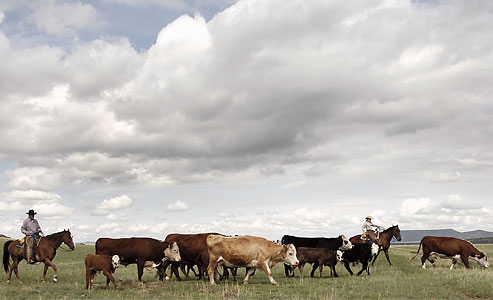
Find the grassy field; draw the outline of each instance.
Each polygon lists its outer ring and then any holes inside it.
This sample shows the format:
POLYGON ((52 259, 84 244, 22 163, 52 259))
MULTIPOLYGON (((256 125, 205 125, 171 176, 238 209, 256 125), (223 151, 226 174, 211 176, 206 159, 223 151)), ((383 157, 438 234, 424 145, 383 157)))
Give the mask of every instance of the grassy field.
MULTIPOLYGON (((230 281, 221 282, 218 286, 211 286, 206 282, 202 282, 192 278, 182 282, 172 281, 168 283, 163 283, 154 278, 155 271, 145 271, 142 284, 136 282, 137 274, 135 265, 119 268, 115 275, 120 290, 105 290, 106 277, 99 273, 94 280, 94 291, 88 292, 85 288, 85 278, 84 257, 89 253, 94 253, 94 246, 79 245, 74 252, 58 251, 54 261, 58 268, 58 283, 52 283, 53 271, 49 269, 46 283, 39 283, 43 265, 27 265, 24 260, 19 267, 19 274, 23 282, 19 283, 13 278, 10 283, 6 283, 6 274, 0 282, 0 299, 135 299, 155 299, 159 298, 174 299, 493 299, 493 268, 483 270, 475 263, 471 261, 472 269, 467 270, 460 262, 454 270, 449 270, 450 260, 442 260, 438 262, 439 267, 433 269, 430 264, 426 270, 421 270, 419 256, 410 262, 411 251, 416 251, 417 246, 391 246, 390 253, 393 266, 388 265, 383 255, 379 257, 369 276, 351 277, 341 264, 336 265, 340 278, 328 278, 328 267, 324 271, 323 278, 312 278, 300 279, 298 270, 295 278, 285 278, 282 264, 274 266, 274 278, 279 282, 279 286, 272 286, 263 272, 259 272, 250 279, 250 285, 244 285, 230 281)), ((493 245, 477 245, 479 249, 487 253, 489 257, 493 256, 493 245)), ((311 268, 308 264, 305 268, 305 274, 309 273, 311 268)), ((2 251, 5 240, 0 239, 0 246, 2 251)), ((239 270, 240 275, 244 277, 244 270, 239 270)), ((360 266, 355 266, 352 270, 359 270, 360 266)))

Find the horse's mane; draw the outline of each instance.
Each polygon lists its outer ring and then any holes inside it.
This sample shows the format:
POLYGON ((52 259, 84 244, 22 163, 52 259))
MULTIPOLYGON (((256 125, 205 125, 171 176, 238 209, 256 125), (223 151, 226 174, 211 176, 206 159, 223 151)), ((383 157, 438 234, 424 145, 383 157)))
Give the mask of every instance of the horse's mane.
POLYGON ((384 230, 383 232, 387 232, 393 229, 399 225, 394 225, 384 230))
POLYGON ((51 234, 46 236, 47 239, 51 240, 59 238, 60 236, 66 232, 68 231, 65 230, 63 231, 51 234))

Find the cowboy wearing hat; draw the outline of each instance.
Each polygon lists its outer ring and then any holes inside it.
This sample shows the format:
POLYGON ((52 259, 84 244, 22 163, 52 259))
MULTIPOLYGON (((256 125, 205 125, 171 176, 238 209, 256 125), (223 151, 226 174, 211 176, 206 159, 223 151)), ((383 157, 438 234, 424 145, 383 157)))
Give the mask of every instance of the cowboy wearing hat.
POLYGON ((26 235, 26 259, 30 264, 34 264, 33 245, 35 240, 39 239, 39 235, 42 231, 38 221, 34 218, 37 213, 32 209, 25 214, 28 214, 28 219, 24 220, 23 224, 21 228, 21 232, 26 235))
POLYGON ((370 240, 374 242, 378 242, 378 230, 380 226, 373 223, 372 222, 372 216, 367 216, 363 225, 361 228, 362 228, 363 233, 361 237, 364 240, 370 240), (377 231, 374 230, 377 229, 377 231))

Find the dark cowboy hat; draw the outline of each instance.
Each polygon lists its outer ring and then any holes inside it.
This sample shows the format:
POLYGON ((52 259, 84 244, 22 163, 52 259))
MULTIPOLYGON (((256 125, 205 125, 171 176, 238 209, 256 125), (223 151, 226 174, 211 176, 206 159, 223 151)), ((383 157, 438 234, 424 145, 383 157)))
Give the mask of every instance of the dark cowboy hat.
POLYGON ((33 211, 35 210, 31 209, 25 214, 32 215, 38 214, 35 212, 33 211))

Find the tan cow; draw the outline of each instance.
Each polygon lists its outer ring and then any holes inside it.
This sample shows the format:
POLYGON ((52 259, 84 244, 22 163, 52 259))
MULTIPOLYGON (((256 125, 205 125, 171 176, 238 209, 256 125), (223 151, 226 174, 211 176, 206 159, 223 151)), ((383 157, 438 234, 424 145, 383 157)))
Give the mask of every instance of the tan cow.
POLYGON ((208 273, 211 285, 215 285, 215 280, 218 276, 217 267, 223 265, 230 267, 249 267, 248 271, 244 280, 244 284, 248 284, 248 280, 250 276, 256 268, 261 268, 267 275, 273 286, 278 284, 272 277, 271 269, 276 263, 281 262, 291 265, 296 266, 299 262, 296 256, 296 249, 293 244, 284 245, 280 245, 261 237, 249 236, 244 236, 226 237, 218 235, 209 235, 206 240, 209 253, 209 260, 208 273))

